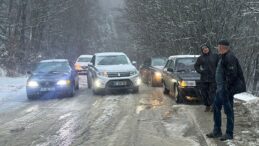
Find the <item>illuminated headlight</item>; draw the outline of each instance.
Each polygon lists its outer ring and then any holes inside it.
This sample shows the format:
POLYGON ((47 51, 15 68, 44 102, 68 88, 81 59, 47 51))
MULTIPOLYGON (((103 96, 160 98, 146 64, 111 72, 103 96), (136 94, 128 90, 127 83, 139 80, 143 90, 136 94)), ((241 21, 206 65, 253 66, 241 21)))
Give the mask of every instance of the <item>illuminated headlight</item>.
POLYGON ((142 81, 141 82, 141 78, 137 78, 136 83, 137 85, 141 85, 142 81))
POLYGON ((35 88, 39 87, 39 86, 38 82, 34 81, 29 81, 27 84, 28 87, 35 88))
POLYGON ((158 72, 158 71, 154 73, 155 77, 161 77, 162 76, 161 72, 158 72))
POLYGON ((95 80, 94 84, 96 88, 100 88, 101 86, 101 81, 97 79, 98 80, 95 80))
POLYGON ((184 88, 185 87, 189 86, 190 87, 196 86, 196 82, 194 81, 182 81, 184 80, 178 82, 180 87, 184 88))
POLYGON ((130 77, 131 76, 135 75, 139 72, 135 71, 131 71, 130 73, 130 77))
POLYGON ((101 72, 98 72, 98 74, 99 76, 108 77, 108 73, 105 71, 101 72))
POLYGON ((59 80, 57 83, 57 85, 62 86, 70 85, 70 80, 59 80))

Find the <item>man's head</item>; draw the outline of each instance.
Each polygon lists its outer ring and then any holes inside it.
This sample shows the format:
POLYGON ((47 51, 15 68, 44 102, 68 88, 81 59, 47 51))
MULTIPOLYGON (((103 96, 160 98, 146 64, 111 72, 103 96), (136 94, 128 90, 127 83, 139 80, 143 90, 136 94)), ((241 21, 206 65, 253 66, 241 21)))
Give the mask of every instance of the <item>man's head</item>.
POLYGON ((220 54, 224 54, 228 52, 230 48, 229 45, 230 45, 228 41, 226 40, 220 40, 218 43, 218 53, 220 54))
POLYGON ((208 46, 207 45, 204 45, 201 47, 202 51, 203 54, 208 54, 210 51, 208 46))

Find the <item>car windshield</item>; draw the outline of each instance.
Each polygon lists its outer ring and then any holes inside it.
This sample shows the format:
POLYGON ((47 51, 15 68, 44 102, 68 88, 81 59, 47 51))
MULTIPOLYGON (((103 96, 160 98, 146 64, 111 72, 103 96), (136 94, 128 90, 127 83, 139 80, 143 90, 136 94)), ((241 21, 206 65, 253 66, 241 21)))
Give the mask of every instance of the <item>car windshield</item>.
POLYGON ((153 59, 152 60, 152 66, 164 66, 166 62, 166 59, 164 58, 155 58, 153 59))
POLYGON ((62 72, 68 72, 69 70, 69 66, 67 62, 43 62, 39 63, 34 71, 34 73, 47 73, 62 72))
POLYGON ((125 64, 129 64, 128 60, 125 55, 117 55, 115 56, 98 56, 97 59, 97 63, 95 64, 100 65, 116 65, 125 64))
POLYGON ((195 70, 194 67, 195 61, 196 63, 197 58, 193 57, 194 58, 182 58, 176 59, 176 63, 175 68, 176 66, 176 71, 180 72, 184 71, 185 72, 190 72, 195 70))
POLYGON ((80 57, 78 60, 78 62, 90 62, 91 61, 91 57, 80 57))

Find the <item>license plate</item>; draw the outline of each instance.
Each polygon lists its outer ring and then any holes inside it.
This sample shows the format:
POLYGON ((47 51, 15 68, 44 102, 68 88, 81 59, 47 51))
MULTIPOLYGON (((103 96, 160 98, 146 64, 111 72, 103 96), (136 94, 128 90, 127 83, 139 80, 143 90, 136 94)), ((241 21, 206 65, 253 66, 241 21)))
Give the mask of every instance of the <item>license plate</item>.
POLYGON ((114 82, 114 85, 117 86, 123 86, 127 85, 127 82, 125 81, 118 81, 114 82))
POLYGON ((188 84, 188 86, 196 86, 196 82, 194 81, 189 81, 188 84))
POLYGON ((54 88, 41 88, 40 91, 44 91, 42 92, 47 91, 54 91, 56 89, 54 88))

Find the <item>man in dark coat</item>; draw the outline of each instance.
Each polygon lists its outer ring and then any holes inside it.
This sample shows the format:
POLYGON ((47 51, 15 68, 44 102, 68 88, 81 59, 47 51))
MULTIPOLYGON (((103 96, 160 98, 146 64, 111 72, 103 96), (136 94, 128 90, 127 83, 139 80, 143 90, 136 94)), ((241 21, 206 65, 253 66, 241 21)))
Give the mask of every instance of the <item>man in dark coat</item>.
POLYGON ((200 48, 202 49, 202 53, 200 57, 199 56, 194 66, 196 71, 200 74, 201 74, 201 87, 200 89, 204 104, 206 106, 205 108, 205 112, 211 111, 211 105, 212 105, 216 90, 215 73, 218 60, 218 55, 216 54, 211 53, 211 52, 208 46, 206 45, 204 45, 200 48))
POLYGON ((218 44, 218 51, 220 55, 220 58, 217 66, 216 73, 216 79, 217 89, 215 99, 213 104, 214 118, 214 127, 212 132, 206 135, 208 136, 206 137, 213 138, 222 137, 219 139, 223 141, 229 139, 233 139, 234 121, 234 115, 233 106, 234 94, 244 92, 246 91, 246 87, 244 78, 242 70, 238 60, 235 56, 230 50, 229 43, 227 40, 221 40, 218 44), (226 134, 222 136, 221 125, 221 110, 223 105, 224 107, 224 111, 227 117, 226 134))

